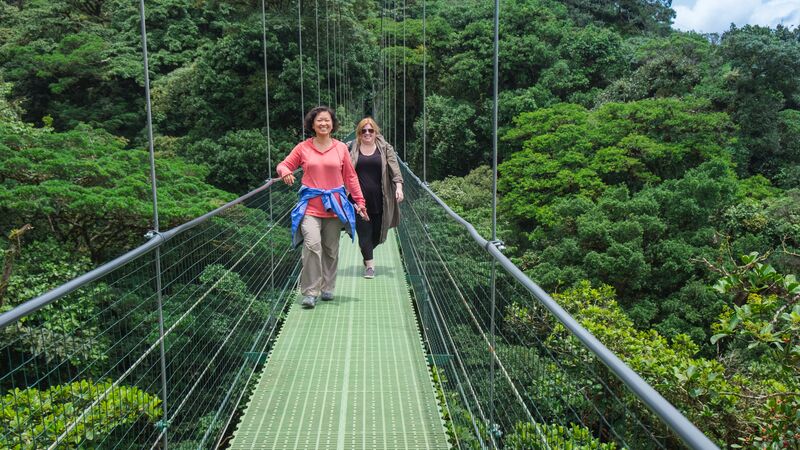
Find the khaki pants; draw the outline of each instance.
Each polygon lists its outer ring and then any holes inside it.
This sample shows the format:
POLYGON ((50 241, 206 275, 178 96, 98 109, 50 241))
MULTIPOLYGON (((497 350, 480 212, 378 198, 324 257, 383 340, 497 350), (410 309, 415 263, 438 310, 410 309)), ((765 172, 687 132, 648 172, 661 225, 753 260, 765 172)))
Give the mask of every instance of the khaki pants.
POLYGON ((338 262, 338 252, 340 237, 340 232, 343 228, 342 222, 337 218, 322 218, 306 215, 303 219, 300 227, 304 240, 302 252, 302 258, 303 266, 300 278, 300 285, 302 296, 319 296, 322 291, 333 292, 335 288, 336 277, 338 262))

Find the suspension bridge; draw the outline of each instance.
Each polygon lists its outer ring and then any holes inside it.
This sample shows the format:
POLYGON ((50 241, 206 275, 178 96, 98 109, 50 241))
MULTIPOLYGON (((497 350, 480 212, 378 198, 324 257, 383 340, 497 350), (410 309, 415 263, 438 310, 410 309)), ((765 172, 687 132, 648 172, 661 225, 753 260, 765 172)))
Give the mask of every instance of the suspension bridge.
MULTIPOLYGON (((297 194, 274 180, 198 218, 165 232, 158 229, 157 186, 153 181, 154 228, 145 244, 0 316, 4 347, 0 347, 0 411, 4 416, 0 448, 162 448, 298 449, 595 448, 711 449, 717 447, 664 398, 603 345, 504 256, 494 228, 488 241, 427 187, 424 163, 421 180, 403 163, 406 199, 401 205, 402 223, 378 251, 379 275, 373 280, 361 279, 356 247, 344 238, 341 246, 339 284, 334 299, 308 311, 298 307, 299 254, 290 243, 289 222, 297 194), (63 333, 70 315, 55 313, 88 306, 96 313, 73 333, 63 333), (525 310, 538 326, 524 332, 507 325, 510 309, 525 310), (563 329, 563 339, 553 339, 555 328, 563 329)), ((397 125, 403 106, 396 97, 399 65, 384 54, 380 64, 381 78, 372 108, 395 142, 406 142, 405 118, 397 125)), ((151 164, 154 160, 144 1, 140 4, 151 164)), ((337 101, 357 111, 351 86, 327 79, 337 101)), ((268 67, 264 19, 265 116, 268 148, 270 144, 268 67)), ((387 12, 387 20, 402 21, 406 3, 387 12)), ((303 53, 302 26, 297 40, 303 53)), ((394 44, 382 36, 383 47, 394 44)), ((317 40, 322 26, 315 21, 317 40)))

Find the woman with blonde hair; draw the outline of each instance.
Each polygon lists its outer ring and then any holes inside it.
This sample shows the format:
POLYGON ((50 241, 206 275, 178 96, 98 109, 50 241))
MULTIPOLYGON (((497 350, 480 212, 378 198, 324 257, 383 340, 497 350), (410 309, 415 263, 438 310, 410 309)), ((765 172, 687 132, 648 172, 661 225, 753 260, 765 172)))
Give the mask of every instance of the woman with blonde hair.
POLYGON ((398 225, 400 216, 399 203, 403 201, 403 180, 393 147, 384 139, 376 122, 369 116, 359 122, 356 129, 356 140, 349 144, 351 162, 357 174, 361 190, 366 202, 366 210, 369 221, 356 216, 356 228, 364 264, 364 277, 370 279, 375 277, 375 263, 373 253, 374 248, 386 240, 389 229, 398 225))

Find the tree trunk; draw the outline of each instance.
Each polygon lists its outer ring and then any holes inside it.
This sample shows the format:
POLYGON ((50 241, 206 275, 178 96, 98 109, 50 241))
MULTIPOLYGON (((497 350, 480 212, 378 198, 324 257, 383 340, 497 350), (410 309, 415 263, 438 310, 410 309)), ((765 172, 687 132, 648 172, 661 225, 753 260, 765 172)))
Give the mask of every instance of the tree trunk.
POLYGON ((18 229, 12 230, 9 236, 9 248, 5 251, 5 255, 3 265, 3 269, 2 278, 0 278, 0 306, 3 306, 5 293, 7 289, 13 270, 14 259, 21 253, 21 238, 23 234, 33 228, 29 223, 18 229))

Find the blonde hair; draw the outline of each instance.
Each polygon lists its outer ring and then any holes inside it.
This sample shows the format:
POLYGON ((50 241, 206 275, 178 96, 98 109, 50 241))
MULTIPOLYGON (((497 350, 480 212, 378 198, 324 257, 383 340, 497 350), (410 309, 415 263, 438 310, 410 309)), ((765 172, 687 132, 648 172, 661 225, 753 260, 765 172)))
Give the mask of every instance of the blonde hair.
POLYGON ((370 117, 366 117, 361 120, 358 124, 356 128, 356 138, 359 144, 361 143, 362 130, 365 126, 369 124, 375 130, 376 136, 381 134, 380 129, 376 122, 370 117))

